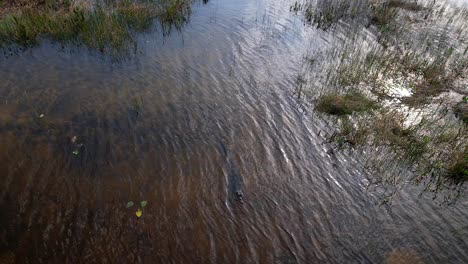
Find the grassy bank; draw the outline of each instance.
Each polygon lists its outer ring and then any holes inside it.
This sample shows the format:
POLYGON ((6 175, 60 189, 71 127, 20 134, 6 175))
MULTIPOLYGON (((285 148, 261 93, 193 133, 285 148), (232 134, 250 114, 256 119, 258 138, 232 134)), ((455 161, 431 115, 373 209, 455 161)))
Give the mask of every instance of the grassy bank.
POLYGON ((42 2, 32 0, 31 2, 9 3, 4 3, 2 15, 0 22, 0 46, 18 45, 28 47, 39 43, 43 37, 64 43, 84 44, 88 46, 102 51, 110 49, 122 49, 134 40, 135 33, 150 29, 154 18, 159 18, 161 23, 179 26, 185 21, 189 11, 189 1, 179 0, 144 1, 112 1, 98 2, 93 6, 82 1, 69 0, 65 1, 46 1, 42 2))

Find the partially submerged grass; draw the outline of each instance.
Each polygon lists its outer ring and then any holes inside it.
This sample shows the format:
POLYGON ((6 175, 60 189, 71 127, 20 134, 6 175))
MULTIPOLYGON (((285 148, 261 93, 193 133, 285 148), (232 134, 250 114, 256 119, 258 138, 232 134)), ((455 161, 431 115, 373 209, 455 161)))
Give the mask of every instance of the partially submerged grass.
POLYGON ((365 36, 356 35, 345 40, 340 46, 331 49, 320 58, 311 58, 317 66, 323 66, 325 73, 315 70, 320 74, 319 78, 323 78, 323 88, 325 94, 340 92, 365 86, 377 95, 385 95, 385 84, 387 80, 403 78, 407 80, 411 89, 412 95, 403 99, 404 104, 414 107, 419 107, 429 102, 435 97, 454 88, 457 80, 465 76, 468 58, 465 54, 455 53, 453 46, 439 48, 438 54, 429 50, 430 43, 423 43, 421 49, 417 50, 408 49, 403 51, 401 46, 389 48, 384 47, 379 43, 366 42, 365 36), (323 65, 315 62, 326 61, 323 65))
POLYGON ((466 181, 468 181, 468 149, 464 149, 466 150, 462 153, 456 153, 458 154, 455 158, 453 163, 452 163, 448 169, 446 174, 448 178, 456 184, 460 184, 466 181))
POLYGON ((24 10, 21 14, 8 16, 0 22, 0 40, 5 44, 18 44, 26 46, 36 45, 42 37, 47 37, 58 41, 73 42, 81 42, 93 48, 97 48, 103 50, 108 46, 115 48, 122 48, 131 39, 133 30, 143 30, 149 27, 151 23, 152 16, 150 12, 143 9, 131 7, 124 7, 110 12, 100 8, 94 11, 75 10, 69 13, 45 13, 32 9, 24 10))
POLYGON ((319 98, 316 108, 318 111, 332 115, 347 115, 351 114, 355 112, 364 112, 369 111, 376 108, 378 104, 359 93, 355 92, 342 95, 336 94, 326 95, 319 98))
POLYGON ((165 9, 165 11, 162 16, 165 21, 174 23, 176 24, 183 23, 186 19, 184 15, 186 12, 187 6, 185 1, 183 0, 171 0, 165 9))
MULTIPOLYGON (((439 113, 429 114, 417 122, 407 123, 408 117, 399 111, 386 108, 373 112, 368 116, 344 116, 338 120, 338 128, 329 138, 330 142, 335 142, 340 149, 347 146, 367 151, 368 167, 376 176, 376 182, 384 181, 396 184, 403 179, 398 179, 398 175, 411 171, 409 180, 416 183, 425 182, 426 189, 436 193, 452 186, 461 186, 468 178, 468 152, 468 139, 466 135, 466 127, 455 120, 449 121, 440 118, 439 113)), ((407 177, 403 181, 408 181, 407 177)))
POLYGON ((399 10, 404 10, 412 12, 418 12, 428 9, 416 2, 400 0, 376 1, 362 0, 354 1, 332 0, 312 0, 302 4, 295 2, 290 8, 291 11, 296 12, 302 11, 307 22, 314 25, 318 28, 326 30, 333 26, 341 20, 348 22, 355 20, 365 20, 370 21, 370 23, 378 26, 382 30, 388 30, 388 26, 393 23, 397 17, 399 10))
POLYGON ((181 0, 166 0, 162 5, 151 2, 116 2, 112 1, 103 5, 98 5, 92 8, 80 7, 71 7, 71 1, 52 1, 54 5, 46 2, 36 9, 37 4, 30 4, 35 7, 28 6, 18 8, 0 19, 0 46, 5 46, 16 44, 23 46, 31 46, 39 43, 42 38, 49 38, 56 41, 81 43, 100 50, 113 49, 121 49, 127 46, 134 38, 135 32, 141 32, 150 28, 154 18, 159 17, 162 22, 175 23, 181 23, 187 14, 188 2, 181 0))
POLYGON ((425 8, 416 2, 411 1, 407 0, 389 0, 387 3, 388 7, 393 8, 398 8, 403 9, 414 12, 424 10, 425 8))
POLYGON ((161 15, 161 20, 165 35, 168 34, 173 26, 177 29, 180 29, 183 24, 187 22, 188 17, 190 13, 190 9, 187 4, 187 0, 170 0, 165 7, 161 15))
POLYGON ((424 182, 429 190, 436 192, 443 187, 458 188, 466 181, 466 153, 468 141, 466 134, 467 102, 446 101, 443 93, 451 91, 465 95, 468 69, 468 58, 467 33, 468 11, 455 9, 443 4, 439 5, 426 1, 383 0, 377 1, 311 0, 301 5, 295 4, 290 11, 303 12, 305 20, 321 30, 337 27, 337 36, 324 51, 319 50, 306 58, 311 62, 308 77, 313 83, 311 90, 301 88, 300 92, 316 101, 316 110, 337 116, 335 131, 329 139, 341 148, 346 146, 362 150, 368 168, 382 181, 391 182, 394 187, 398 182, 424 182), (371 103, 361 99, 353 100, 345 95, 351 91, 362 91, 376 95, 385 107, 377 111, 371 103), (444 106, 444 110, 433 110, 437 105, 444 106), (410 178, 399 178, 402 173, 410 178))
POLYGON ((341 20, 352 20, 363 17, 362 15, 366 9, 367 1, 363 0, 353 1, 327 0, 327 1, 320 0, 318 1, 313 1, 303 4, 296 2, 290 8, 291 11, 298 13, 299 11, 303 11, 305 19, 309 24, 313 24, 318 28, 325 30, 329 29, 341 20))
POLYGON ((463 11, 447 11, 443 5, 436 9, 428 3, 424 5, 417 2, 397 0, 381 1, 357 1, 352 4, 348 1, 336 0, 330 1, 316 0, 302 5, 297 4, 291 7, 292 11, 304 10, 306 19, 310 14, 319 15, 318 21, 311 21, 319 28, 327 21, 337 22, 334 18, 353 20, 352 13, 357 12, 356 18, 367 17, 367 23, 360 18, 361 23, 343 25, 345 36, 339 36, 335 41, 337 43, 324 52, 308 59, 313 62, 314 71, 320 79, 321 90, 320 94, 340 93, 364 86, 371 89, 374 94, 384 96, 384 89, 388 80, 404 78, 408 81, 412 96, 401 100, 406 104, 412 107, 418 107, 423 106, 442 93, 454 89, 456 81, 461 78, 465 78, 468 71, 468 48, 465 43, 468 37, 463 29, 468 17, 463 11), (416 21, 424 21, 429 25, 419 29, 416 21), (443 31, 439 30, 441 26, 445 27, 443 31), (407 16, 413 16, 408 21, 407 16))

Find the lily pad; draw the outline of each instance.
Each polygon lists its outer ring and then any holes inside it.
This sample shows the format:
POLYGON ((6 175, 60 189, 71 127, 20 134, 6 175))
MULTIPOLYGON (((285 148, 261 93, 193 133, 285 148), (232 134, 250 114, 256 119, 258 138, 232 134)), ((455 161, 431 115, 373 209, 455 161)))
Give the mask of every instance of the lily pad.
POLYGON ((143 211, 140 209, 138 209, 136 213, 136 215, 139 219, 142 215, 143 211))
POLYGON ((140 204, 141 207, 145 207, 146 206, 148 202, 145 200, 146 201, 141 201, 140 204))
POLYGON ((134 204, 132 201, 129 201, 126 206, 128 208, 132 207, 134 204))

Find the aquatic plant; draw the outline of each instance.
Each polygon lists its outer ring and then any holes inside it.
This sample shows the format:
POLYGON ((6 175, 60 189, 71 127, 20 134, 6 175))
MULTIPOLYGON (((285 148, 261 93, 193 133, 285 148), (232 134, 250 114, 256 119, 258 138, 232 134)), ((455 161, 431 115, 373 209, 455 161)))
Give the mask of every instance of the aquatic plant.
POLYGON ((139 208, 136 212, 137 213, 135 213, 138 218, 140 218, 142 215, 143 211, 139 208))
MULTIPOLYGON (((148 202, 145 200, 140 202, 140 209, 139 207, 135 213, 135 214, 139 219, 142 216, 143 212, 143 208, 147 206, 148 202)), ((133 207, 134 203, 131 201, 130 201, 126 204, 126 208, 130 208, 133 207)))

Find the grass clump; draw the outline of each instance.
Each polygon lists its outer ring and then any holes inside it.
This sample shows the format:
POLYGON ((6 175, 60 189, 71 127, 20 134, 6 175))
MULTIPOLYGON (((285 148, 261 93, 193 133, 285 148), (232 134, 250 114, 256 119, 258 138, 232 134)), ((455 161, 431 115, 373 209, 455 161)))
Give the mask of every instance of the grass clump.
POLYGON ((117 16, 122 20, 127 27, 133 30, 138 31, 144 31, 150 27, 153 19, 156 15, 156 12, 150 8, 144 5, 122 5, 117 7, 115 11, 117 16))
POLYGON ((455 162, 450 166, 446 174, 448 179, 452 181, 453 183, 457 184, 461 184, 468 180, 468 149, 465 149, 464 153, 461 153, 455 158, 455 162))
POLYGON ((371 12, 370 21, 374 24, 382 29, 387 28, 390 24, 394 23, 394 21, 397 16, 397 10, 391 8, 387 5, 378 5, 376 6, 371 6, 370 8, 371 12))
POLYGON ((359 93, 350 93, 342 95, 336 94, 326 95, 319 98, 316 108, 318 111, 332 115, 338 115, 338 116, 351 114, 355 112, 364 112, 372 110, 377 108, 377 103, 369 99, 363 95, 359 93))
POLYGON ((335 11, 337 10, 332 8, 326 10, 320 11, 315 10, 311 8, 308 8, 305 13, 305 17, 307 22, 315 24, 318 28, 326 30, 326 29, 330 28, 333 24, 337 22, 342 18, 342 15, 335 11))
POLYGON ((404 124, 404 116, 400 113, 396 111, 389 111, 385 109, 372 115, 368 116, 352 121, 347 118, 340 120, 340 131, 333 136, 334 141, 336 141, 341 145, 348 143, 353 146, 363 144, 370 144, 374 146, 388 146, 409 160, 413 161, 427 150, 427 146, 429 142, 429 137, 416 134, 418 126, 412 126, 406 127, 404 124))
POLYGON ((468 97, 465 96, 462 101, 456 104, 454 108, 454 112, 456 116, 460 119, 466 124, 468 124, 468 97))
POLYGON ((164 34, 169 34, 173 28, 180 29, 188 20, 190 13, 190 9, 187 0, 168 0, 164 8, 164 10, 160 17, 161 17, 161 24, 163 28, 164 34))
POLYGON ((401 0, 389 0, 387 3, 388 7, 393 8, 398 8, 403 9, 409 11, 415 12, 424 10, 424 7, 420 5, 416 2, 412 2, 401 0))
POLYGON ((170 0, 168 4, 163 15, 163 20, 167 22, 171 22, 177 24, 184 22, 186 18, 185 18, 184 14, 185 14, 187 10, 187 6, 184 0, 170 0))

